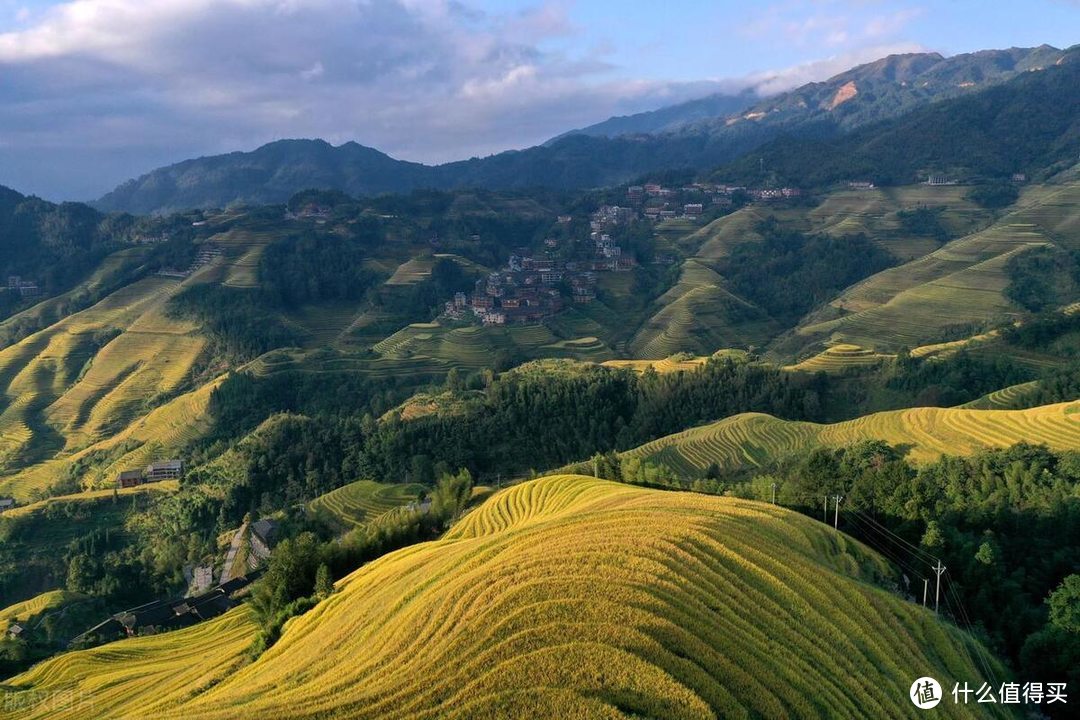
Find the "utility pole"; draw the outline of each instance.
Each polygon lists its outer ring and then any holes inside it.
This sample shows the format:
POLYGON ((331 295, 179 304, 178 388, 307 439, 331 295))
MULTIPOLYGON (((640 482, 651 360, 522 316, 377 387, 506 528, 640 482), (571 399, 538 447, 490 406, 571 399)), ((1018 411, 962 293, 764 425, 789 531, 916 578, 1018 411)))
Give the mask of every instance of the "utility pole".
POLYGON ((828 496, 826 494, 824 502, 823 519, 823 523, 827 524, 827 518, 828 500, 828 496))
POLYGON ((776 505, 776 486, 777 488, 776 482, 772 483, 772 504, 776 505))
POLYGON ((841 495, 834 496, 835 500, 834 529, 838 529, 838 513, 839 505, 844 496, 841 495))
POLYGON ((925 609, 927 601, 928 585, 928 579, 924 577, 924 586, 923 599, 922 604, 925 609))
POLYGON ((598 459, 594 456, 593 460, 594 470, 594 477, 598 479, 599 478, 598 467, 598 459))
POLYGON ((933 568, 936 574, 935 605, 935 614, 938 614, 939 599, 940 591, 940 578, 946 568, 941 563, 940 559, 939 559, 936 566, 933 568))

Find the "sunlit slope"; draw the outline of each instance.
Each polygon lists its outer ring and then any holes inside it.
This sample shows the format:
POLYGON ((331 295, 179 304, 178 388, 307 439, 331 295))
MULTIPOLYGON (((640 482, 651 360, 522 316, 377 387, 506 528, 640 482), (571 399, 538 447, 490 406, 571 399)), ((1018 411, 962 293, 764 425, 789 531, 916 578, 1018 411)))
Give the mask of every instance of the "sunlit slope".
POLYGON ((79 479, 84 486, 107 485, 114 481, 116 473, 124 469, 139 468, 154 460, 174 455, 210 428, 209 397, 219 383, 220 378, 189 393, 181 395, 138 417, 115 433, 72 454, 59 456, 30 466, 13 474, 0 478, 0 495, 11 495, 21 500, 28 499, 32 490, 46 487, 65 475, 83 460, 84 466, 79 479))
POLYGON ((414 483, 381 483, 370 480, 360 480, 341 487, 318 497, 307 504, 308 512, 314 517, 334 528, 344 531, 369 521, 390 510, 407 504, 416 500, 419 494, 425 490, 425 486, 414 483))
POLYGON ((240 608, 221 617, 178 632, 132 639, 88 650, 61 655, 0 686, 0 718, 59 718, 68 717, 130 719, 154 717, 158 708, 171 707, 233 674, 242 663, 244 652, 255 632, 246 608, 240 608), (19 693, 20 686, 34 689, 19 693))
POLYGON ((1003 294, 1009 280, 1005 266, 1011 257, 1037 246, 1053 244, 1066 248, 1080 248, 1080 183, 1031 189, 1014 209, 987 228, 948 243, 928 255, 877 274, 849 288, 827 306, 808 317, 796 334, 805 343, 827 339, 883 350, 917 346, 933 340, 951 326, 997 320, 1018 311, 1003 294))
POLYGON ((837 447, 869 439, 882 440, 892 445, 910 447, 910 458, 919 461, 932 460, 944 454, 969 454, 984 448, 1005 447, 1019 442, 1042 443, 1059 450, 1080 449, 1080 400, 1022 410, 984 410, 961 408, 917 408, 876 413, 853 420, 829 425, 782 420, 762 413, 745 413, 656 440, 629 451, 625 455, 663 463, 683 472, 699 473, 713 463, 729 468, 758 466, 816 446, 837 447))
POLYGON ((0 352, 0 471, 44 460, 60 451, 74 452, 117 431, 180 388, 207 343, 193 325, 166 317, 163 305, 182 285, 175 279, 150 276, 121 288, 90 308, 68 316, 0 352))
MULTIPOLYGON (((878 555, 810 519, 769 505, 727 498, 641 489, 578 476, 553 476, 502 491, 459 523, 444 539, 399 551, 370 564, 339 583, 338 593, 286 626, 282 638, 255 663, 235 670, 244 635, 251 636, 241 609, 205 626, 61 656, 9 681, 9 708, 25 697, 31 702, 19 715, 26 718, 468 718, 566 717, 585 718, 918 717, 906 694, 912 679, 929 673, 945 685, 982 678, 971 656, 982 651, 969 639, 925 610, 871 585, 868 580, 887 571, 878 555), (90 697, 94 707, 46 708, 47 697, 66 692, 90 697)), ((949 705, 937 709, 943 717, 986 717, 1005 712, 996 707, 949 705)))
POLYGON ((842 373, 850 369, 875 366, 890 357, 856 345, 841 343, 830 347, 824 351, 795 365, 787 366, 783 369, 809 372, 842 373))
POLYGON ((38 595, 29 599, 9 606, 0 610, 0 634, 6 634, 11 624, 16 623, 21 623, 82 597, 81 595, 64 590, 52 590, 38 595))

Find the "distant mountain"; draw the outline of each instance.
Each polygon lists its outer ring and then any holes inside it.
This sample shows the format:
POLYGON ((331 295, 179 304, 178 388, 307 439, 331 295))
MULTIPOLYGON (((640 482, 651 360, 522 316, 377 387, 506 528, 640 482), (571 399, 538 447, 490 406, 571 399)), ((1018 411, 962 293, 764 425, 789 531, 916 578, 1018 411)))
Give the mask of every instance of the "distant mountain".
POLYGON ((122 210, 140 214, 175 211, 190 208, 221 207, 234 203, 263 204, 284 202, 299 190, 308 188, 338 189, 353 195, 361 195, 407 191, 430 182, 431 168, 419 164, 396 160, 374 149, 351 142, 335 147, 322 140, 282 140, 265 145, 252 152, 238 152, 189 160, 154 171, 136 180, 129 181, 107 194, 96 203, 100 209, 108 211, 122 210))
POLYGON ((936 52, 892 55, 851 69, 822 82, 810 83, 783 94, 763 100, 736 116, 710 119, 682 128, 687 133, 705 132, 718 133, 743 125, 785 127, 815 125, 823 129, 846 131, 870 123, 896 117, 925 104, 981 90, 1029 71, 1040 70, 1056 64, 1066 52, 1047 45, 1037 47, 979 51, 945 58, 936 52))
POLYGON ((1008 178, 1014 173, 1053 172, 1074 164, 1080 153, 1080 88, 1080 49, 1074 49, 1059 55, 1053 66, 1039 72, 1024 73, 1005 83, 971 94, 923 106, 897 118, 863 126, 845 134, 822 138, 781 137, 763 145, 752 154, 719 169, 715 177, 753 184, 769 183, 817 186, 849 180, 867 180, 883 184, 908 184, 935 174, 954 180, 1008 178))
POLYGON ((616 116, 596 124, 564 133, 544 144, 549 145, 570 135, 582 135, 611 138, 623 135, 664 133, 676 130, 688 124, 712 118, 730 116, 740 112, 760 101, 760 97, 750 89, 737 94, 719 93, 650 111, 624 116, 616 116))
POLYGON ((145 214, 246 203, 283 203, 297 191, 310 188, 339 190, 356 196, 425 188, 448 189, 471 186, 495 189, 517 189, 540 186, 564 189, 613 185, 656 172, 677 169, 703 170, 724 164, 782 135, 825 140, 869 124, 893 118, 933 102, 979 91, 1027 72, 1043 69, 1061 61, 1067 52, 1046 45, 1035 48, 985 51, 945 58, 935 53, 895 55, 851 69, 822 83, 812 83, 729 114, 693 120, 711 107, 721 113, 728 102, 715 96, 646 114, 613 119, 529 149, 434 166, 396 160, 376 150, 353 143, 335 147, 317 139, 273 142, 256 150, 190 160, 152 172, 118 187, 96 203, 100 209, 145 214), (658 127, 654 134, 643 134, 635 128, 658 127))

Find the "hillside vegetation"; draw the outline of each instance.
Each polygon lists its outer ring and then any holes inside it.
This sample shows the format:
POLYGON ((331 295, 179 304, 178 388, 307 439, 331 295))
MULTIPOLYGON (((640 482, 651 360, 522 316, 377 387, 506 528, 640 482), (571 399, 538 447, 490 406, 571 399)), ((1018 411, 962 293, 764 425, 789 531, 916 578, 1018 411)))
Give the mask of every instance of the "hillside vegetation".
POLYGON ((663 464, 681 473, 698 476, 713 464, 730 469, 761 466, 815 447, 839 447, 865 440, 878 440, 909 450, 912 460, 933 460, 945 454, 970 454, 981 449, 1008 446, 1019 442, 1042 443, 1059 450, 1080 448, 1080 400, 1022 410, 988 410, 924 407, 876 413, 849 421, 831 424, 786 421, 761 413, 744 413, 653 441, 627 452, 626 456, 663 464))
MULTIPOLYGON (((986 651, 924 609, 870 584, 889 575, 884 561, 868 549, 803 516, 755 502, 639 489, 583 477, 556 475, 503 491, 458 523, 444 539, 392 553, 339 581, 336 594, 287 625, 280 640, 253 663, 241 668, 244 642, 255 633, 244 608, 195 628, 60 656, 10 680, 3 701, 25 718, 82 718, 144 716, 163 718, 306 717, 515 717, 528 716, 709 718, 790 717, 916 717, 907 695, 909 679, 928 673, 947 685, 984 676, 973 659, 986 651), (60 708, 47 702, 60 692, 83 700, 60 708)), ((1000 707, 941 705, 947 717, 1007 716, 1000 707)), ((1002 671, 992 660, 988 672, 1002 671)))

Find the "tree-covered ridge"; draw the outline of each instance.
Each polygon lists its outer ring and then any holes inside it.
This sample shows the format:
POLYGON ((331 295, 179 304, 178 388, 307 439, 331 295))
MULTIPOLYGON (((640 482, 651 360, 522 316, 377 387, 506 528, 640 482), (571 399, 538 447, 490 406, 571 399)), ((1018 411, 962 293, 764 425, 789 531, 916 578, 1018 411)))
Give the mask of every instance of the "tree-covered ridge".
POLYGON ((920 107, 901 117, 857 129, 848 135, 811 139, 795 136, 780 138, 715 172, 716 179, 757 184, 769 180, 785 186, 818 187, 855 180, 872 181, 880 185, 901 185, 925 179, 931 175, 949 179, 995 178, 1008 180, 1014 173, 1051 173, 1071 165, 1080 151, 1080 130, 1074 121, 1080 111, 1080 101, 1074 89, 1080 80, 1080 64, 1071 50, 1061 62, 1038 72, 1027 73, 981 92, 920 107))

